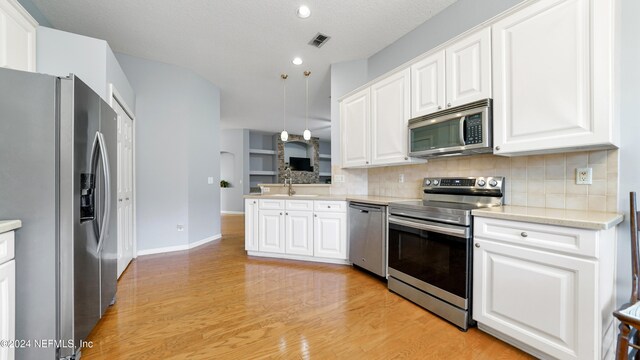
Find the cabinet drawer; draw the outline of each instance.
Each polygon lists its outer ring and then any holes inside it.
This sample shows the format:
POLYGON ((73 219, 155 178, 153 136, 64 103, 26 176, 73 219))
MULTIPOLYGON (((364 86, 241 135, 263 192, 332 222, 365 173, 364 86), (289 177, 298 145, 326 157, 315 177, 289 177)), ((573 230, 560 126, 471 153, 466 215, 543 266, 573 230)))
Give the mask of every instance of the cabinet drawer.
POLYGON ((313 201, 311 200, 286 200, 286 210, 312 211, 313 211, 313 201))
POLYGON ((314 211, 319 212, 346 212, 346 201, 314 201, 314 211))
POLYGON ((0 264, 4 263, 14 258, 14 251, 15 231, 11 231, 0 234, 0 264))
POLYGON ((271 209, 282 210, 285 208, 285 200, 271 199, 260 199, 259 202, 259 209, 263 210, 267 209, 271 209))
POLYGON ((567 254, 597 257, 597 249, 598 231, 551 225, 536 224, 524 222, 476 217, 474 220, 474 236, 485 239, 504 242, 521 245, 544 250, 550 250, 567 254))

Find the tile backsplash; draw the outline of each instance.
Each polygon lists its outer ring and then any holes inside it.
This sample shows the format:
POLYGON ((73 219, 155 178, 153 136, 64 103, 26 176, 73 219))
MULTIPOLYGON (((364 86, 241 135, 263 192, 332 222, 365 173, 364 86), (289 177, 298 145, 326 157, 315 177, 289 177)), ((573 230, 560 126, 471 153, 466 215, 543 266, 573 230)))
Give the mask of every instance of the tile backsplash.
POLYGON ((413 198, 421 198, 421 182, 424 177, 487 176, 506 176, 505 203, 512 205, 583 210, 608 211, 617 211, 618 171, 618 150, 599 150, 546 155, 511 157, 484 155, 431 160, 425 164, 382 167, 365 170, 353 170, 333 169, 338 173, 347 175, 348 180, 339 188, 347 193, 354 189, 365 190, 369 195, 390 196, 413 198), (593 169, 593 183, 589 185, 575 185, 576 168, 589 167, 593 169), (399 182, 402 175, 404 182, 399 182))

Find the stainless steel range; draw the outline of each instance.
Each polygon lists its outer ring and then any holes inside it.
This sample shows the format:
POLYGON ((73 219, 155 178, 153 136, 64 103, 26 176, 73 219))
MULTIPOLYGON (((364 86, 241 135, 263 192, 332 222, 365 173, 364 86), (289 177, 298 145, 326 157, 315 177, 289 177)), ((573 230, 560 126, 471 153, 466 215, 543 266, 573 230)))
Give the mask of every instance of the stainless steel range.
POLYGON ((472 248, 472 221, 471 210, 478 208, 502 205, 505 182, 504 177, 467 177, 465 178, 424 178, 423 183, 423 201, 414 201, 394 202, 389 205, 388 229, 389 233, 388 264, 389 272, 388 289, 406 298, 449 321, 465 331, 472 323, 471 312, 472 248))

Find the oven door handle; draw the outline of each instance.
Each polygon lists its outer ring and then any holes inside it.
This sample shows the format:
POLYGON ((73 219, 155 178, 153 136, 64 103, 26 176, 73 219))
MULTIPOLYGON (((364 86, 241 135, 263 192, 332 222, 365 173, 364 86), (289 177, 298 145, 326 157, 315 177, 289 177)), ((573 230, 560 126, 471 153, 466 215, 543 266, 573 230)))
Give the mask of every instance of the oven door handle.
POLYGON ((400 218, 390 215, 388 218, 388 222, 394 224, 415 228, 423 230, 431 231, 448 235, 467 238, 468 234, 468 228, 451 228, 446 226, 438 225, 427 224, 422 222, 417 222, 404 220, 400 218))

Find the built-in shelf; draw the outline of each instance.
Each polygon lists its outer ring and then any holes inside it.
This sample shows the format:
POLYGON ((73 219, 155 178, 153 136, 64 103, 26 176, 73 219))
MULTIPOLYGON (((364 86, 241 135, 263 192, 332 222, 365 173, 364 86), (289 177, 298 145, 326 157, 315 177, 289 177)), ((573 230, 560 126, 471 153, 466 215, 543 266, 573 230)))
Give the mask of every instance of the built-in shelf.
POLYGON ((276 154, 275 150, 259 149, 249 149, 249 153, 252 154, 272 155, 274 155, 276 154))
POLYGON ((252 170, 248 173, 251 175, 266 175, 270 176, 271 175, 276 175, 276 173, 275 171, 257 170, 252 170))
POLYGON ((322 159, 331 159, 331 155, 329 154, 319 154, 319 158, 322 159))

